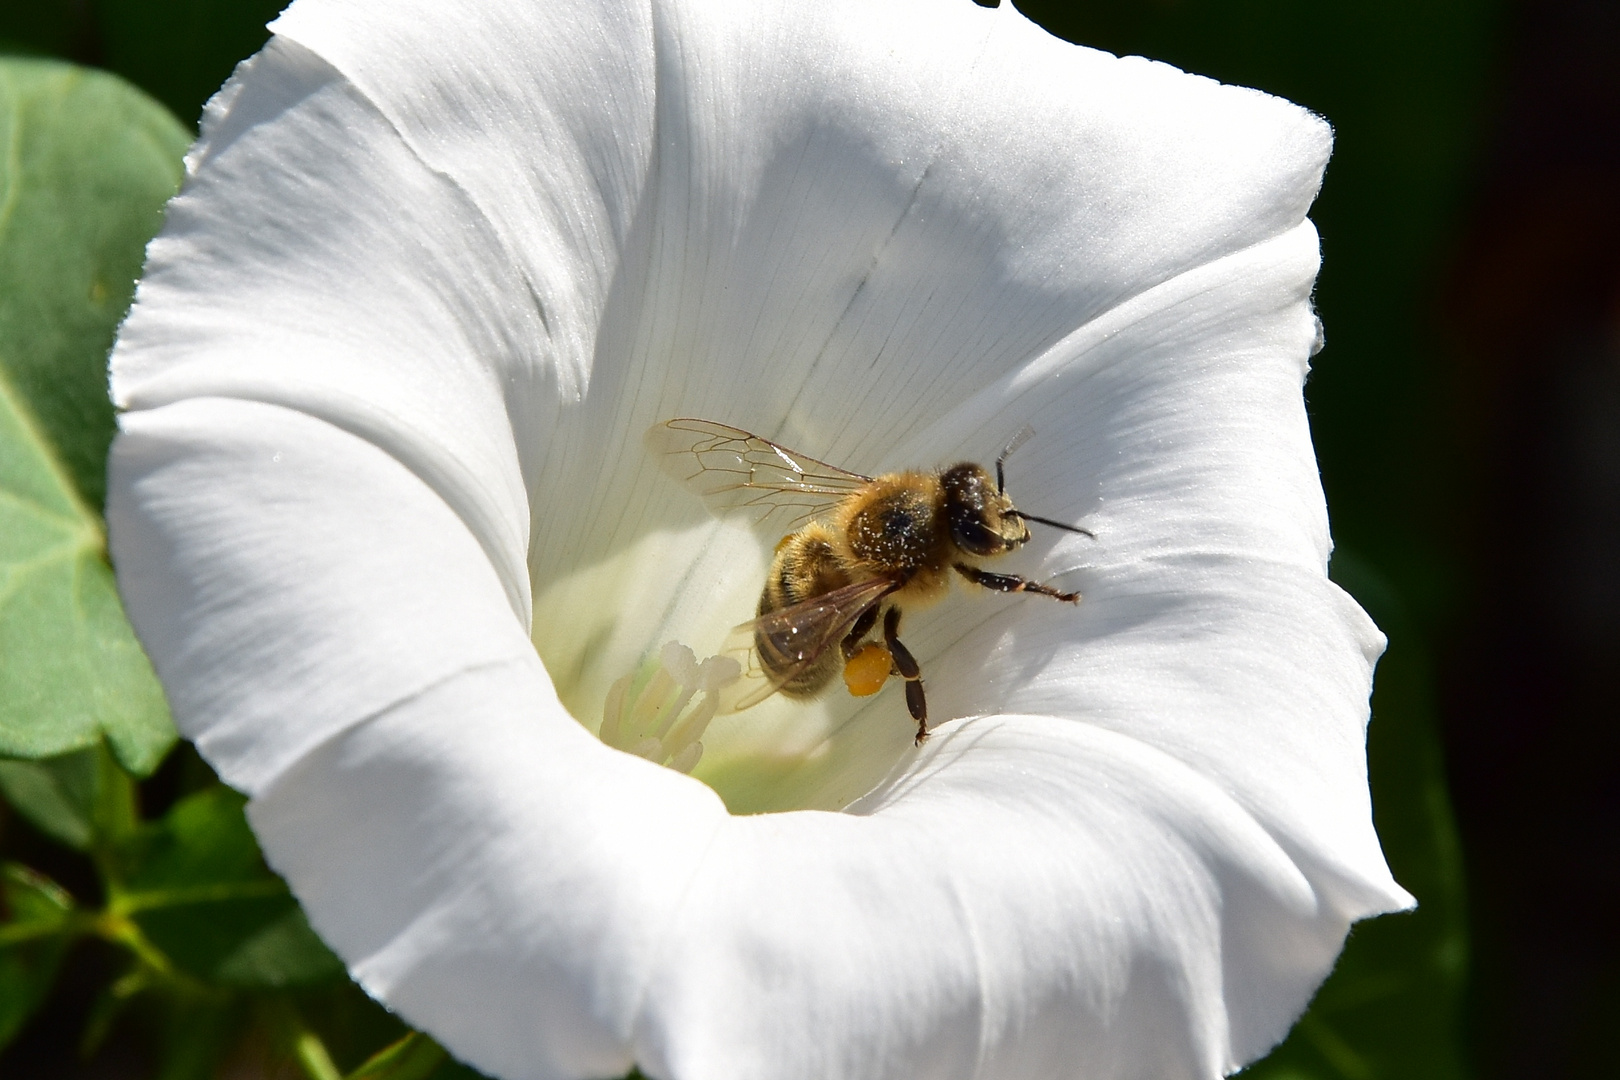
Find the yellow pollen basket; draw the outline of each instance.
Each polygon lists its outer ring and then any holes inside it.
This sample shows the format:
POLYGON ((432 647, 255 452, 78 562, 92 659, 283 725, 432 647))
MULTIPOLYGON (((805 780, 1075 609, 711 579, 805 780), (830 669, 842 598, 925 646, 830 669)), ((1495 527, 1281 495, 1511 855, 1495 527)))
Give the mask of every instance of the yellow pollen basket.
POLYGON ((867 643, 847 660, 844 671, 844 679, 851 695, 859 697, 869 696, 878 692, 882 687, 890 674, 893 662, 889 650, 881 644, 867 643))

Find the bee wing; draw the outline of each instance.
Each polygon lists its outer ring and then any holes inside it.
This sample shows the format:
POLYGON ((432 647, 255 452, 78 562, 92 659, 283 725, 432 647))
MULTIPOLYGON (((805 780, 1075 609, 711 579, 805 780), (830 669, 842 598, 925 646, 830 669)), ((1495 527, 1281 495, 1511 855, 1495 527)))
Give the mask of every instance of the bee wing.
POLYGON ((721 653, 735 659, 742 665, 742 679, 733 686, 724 704, 725 711, 737 712, 759 703, 821 660, 828 648, 837 648, 858 619, 901 585, 889 578, 876 578, 849 585, 765 615, 733 628, 721 653), (767 647, 780 659, 776 671, 769 670, 759 655, 759 637, 766 637, 767 647))
POLYGON ((715 514, 753 510, 759 523, 780 507, 796 511, 795 523, 810 519, 868 485, 872 478, 840 469, 740 429, 698 418, 676 418, 652 426, 643 439, 663 471, 703 498, 715 514))

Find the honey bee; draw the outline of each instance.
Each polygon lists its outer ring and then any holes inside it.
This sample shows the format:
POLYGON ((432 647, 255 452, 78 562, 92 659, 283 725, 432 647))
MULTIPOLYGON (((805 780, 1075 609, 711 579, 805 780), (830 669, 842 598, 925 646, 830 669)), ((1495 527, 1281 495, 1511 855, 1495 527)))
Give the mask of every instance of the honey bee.
POLYGON ((902 678, 918 746, 928 737, 928 714, 920 666, 899 637, 902 612, 931 604, 947 592, 953 575, 1002 593, 1032 593, 1074 605, 1081 596, 1016 575, 983 571, 977 563, 1017 550, 1031 539, 1027 523, 1034 522, 1094 538, 1089 530, 1019 511, 1005 493, 1004 461, 1032 432, 1027 427, 997 458, 994 478, 978 464, 961 463, 936 471, 908 470, 869 477, 827 464, 740 429, 704 419, 677 418, 652 426, 644 441, 663 469, 721 513, 752 510, 765 518, 778 509, 792 510, 797 528, 779 541, 753 620, 736 628, 725 652, 740 653, 747 683, 730 710, 743 710, 777 692, 796 699, 822 693, 842 667, 847 687, 856 697, 877 693, 891 674, 902 678), (868 641, 881 624, 881 641, 868 641))

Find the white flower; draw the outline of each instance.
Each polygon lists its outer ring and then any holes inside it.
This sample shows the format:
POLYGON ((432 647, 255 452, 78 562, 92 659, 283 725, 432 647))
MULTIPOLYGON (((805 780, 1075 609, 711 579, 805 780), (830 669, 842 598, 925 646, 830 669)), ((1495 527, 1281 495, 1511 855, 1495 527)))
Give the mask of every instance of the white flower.
MULTIPOLYGON (((637 1063, 654 1078, 1213 1077, 1261 1054, 1284 1033, 1334 959, 1351 921, 1411 902, 1389 876, 1371 825, 1362 744, 1377 630, 1324 573, 1330 544, 1300 391, 1316 330, 1309 300, 1319 249, 1306 213, 1330 147, 1326 125, 1286 101, 1056 42, 1013 11, 954 0, 860 2, 299 0, 213 104, 114 357, 114 395, 126 411, 111 463, 110 535, 129 609, 185 732, 249 804, 255 831, 320 930, 369 990, 479 1068, 507 1078, 610 1077, 637 1063), (1026 422, 1038 433, 1009 463, 1009 489, 1023 509, 1087 526, 1098 539, 1046 531, 1005 567, 1084 592, 1080 607, 965 591, 907 621, 938 731, 920 751, 897 689, 805 705, 780 699, 710 723, 693 777, 610 748, 594 737, 612 686, 676 641, 705 655, 752 610, 775 535, 711 517, 642 452, 647 426, 678 415, 710 416, 861 472, 989 459, 1026 422)), ((689 767, 686 741, 645 752, 689 767)))

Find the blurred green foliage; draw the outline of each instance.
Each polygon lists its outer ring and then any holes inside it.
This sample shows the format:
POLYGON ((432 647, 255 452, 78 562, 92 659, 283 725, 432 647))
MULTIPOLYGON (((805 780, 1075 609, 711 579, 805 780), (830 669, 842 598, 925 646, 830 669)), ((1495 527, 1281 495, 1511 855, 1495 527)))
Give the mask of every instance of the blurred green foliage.
MULTIPOLYGON (((87 857, 100 894, 88 903, 35 869, 7 861, 0 869, 0 1048, 17 1038, 32 1013, 46 1003, 64 957, 83 940, 107 945, 121 958, 92 1001, 76 1034, 80 1056, 91 1060, 128 1009, 147 1033, 152 1076, 164 1080, 206 1080, 228 1064, 296 1062, 311 1080, 337 1080, 339 1058, 368 1080, 449 1080, 476 1075, 451 1063, 432 1041, 409 1031, 349 984, 342 965, 316 937, 283 882, 265 866, 243 815, 244 800, 199 769, 200 788, 176 800, 160 817, 142 818, 136 782, 100 746, 50 759, 0 761, 0 789, 11 809, 45 836, 87 857)), ((46 1063, 28 1062, 36 1069, 62 1066, 60 1053, 46 1063)))
MULTIPOLYGON (((0 603, 0 647, 15 649, 27 624, 46 678, 0 669, 0 857, 31 859, 0 864, 0 1063, 75 963, 104 979, 75 1019, 83 1053, 92 1056, 133 1014, 155 1078, 201 1078, 245 1061, 292 1062, 310 1080, 439 1080, 474 1076, 364 997, 312 932, 285 887, 264 865, 234 796, 186 748, 163 759, 174 739, 160 697, 117 607, 100 534, 101 462, 113 427, 101 367, 163 200, 177 186, 187 131, 142 93, 95 71, 19 59, 0 61, 0 128, 24 151, 0 188, 0 340, 0 484, 24 517, 0 520, 0 571, 34 575, 30 600, 0 603)), ((1468 958, 1461 862, 1439 759, 1428 646, 1451 614, 1456 586, 1434 511, 1454 473, 1436 428, 1438 375, 1423 314, 1475 140, 1497 11, 1488 1, 1030 0, 1027 13, 1063 37, 1280 93, 1324 113, 1336 125, 1337 151, 1315 212, 1326 254, 1317 300, 1329 334, 1307 392, 1340 549, 1333 572, 1392 638, 1379 671, 1369 749, 1377 823, 1395 874, 1422 902, 1418 911, 1358 926, 1336 971, 1287 1042, 1245 1074, 1272 1080, 1441 1080, 1469 1075, 1457 1023, 1468 958)), ((70 59, 119 73, 189 123, 233 66, 261 45, 275 0, 49 0, 0 8, 0 52, 70 59)))

